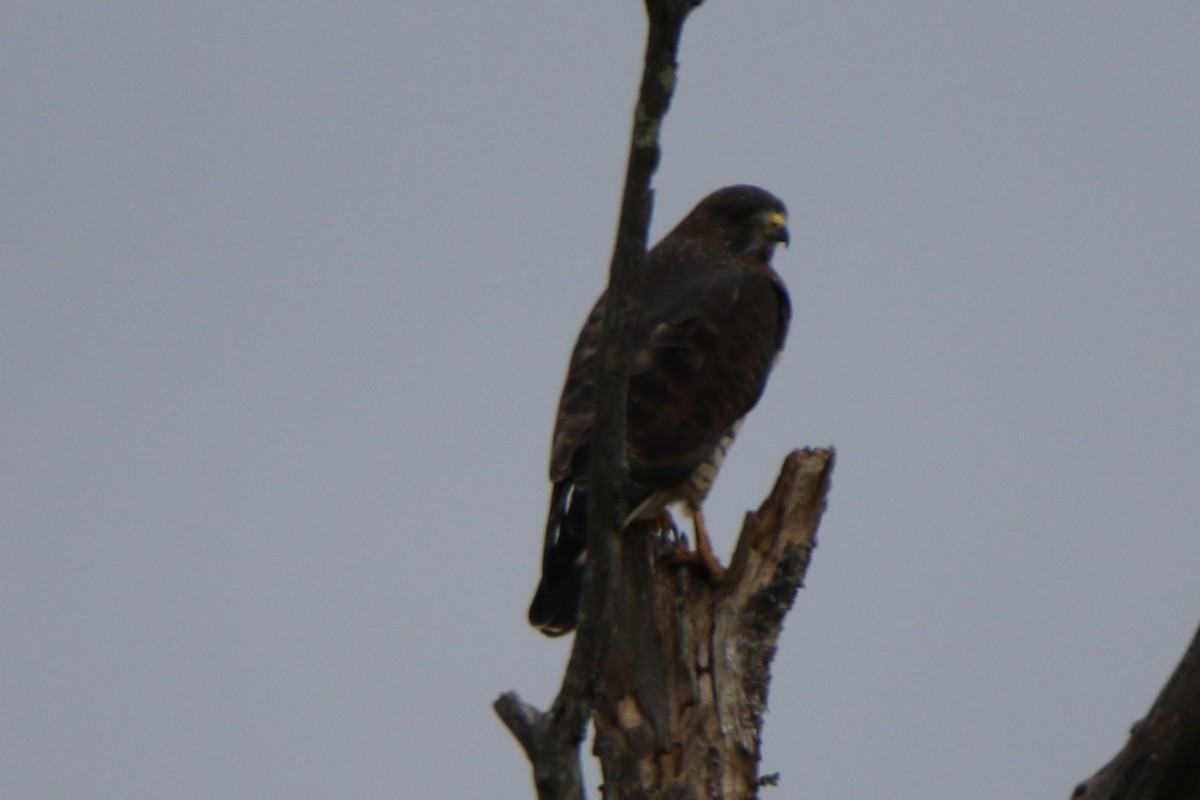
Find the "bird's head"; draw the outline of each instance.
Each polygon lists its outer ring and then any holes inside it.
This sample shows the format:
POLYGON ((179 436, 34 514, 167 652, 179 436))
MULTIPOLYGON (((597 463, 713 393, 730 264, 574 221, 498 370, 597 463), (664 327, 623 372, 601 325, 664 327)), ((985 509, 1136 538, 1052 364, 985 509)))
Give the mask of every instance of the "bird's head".
POLYGON ((676 232, 692 237, 718 240, 736 255, 752 254, 765 262, 769 261, 776 245, 781 243, 786 246, 790 242, 786 207, 780 199, 759 187, 748 185, 736 185, 720 189, 705 197, 676 228, 676 232))

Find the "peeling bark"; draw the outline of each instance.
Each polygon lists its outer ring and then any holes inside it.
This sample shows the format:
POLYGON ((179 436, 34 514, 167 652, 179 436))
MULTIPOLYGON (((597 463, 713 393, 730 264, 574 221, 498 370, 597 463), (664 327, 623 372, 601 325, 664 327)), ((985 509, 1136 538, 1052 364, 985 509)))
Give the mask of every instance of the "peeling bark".
MULTIPOLYGON (((793 451, 785 460, 773 490, 758 510, 747 514, 731 564, 723 580, 714 585, 695 565, 676 562, 677 545, 660 537, 650 524, 639 524, 624 532, 615 593, 609 600, 611 635, 597 682, 594 702, 595 748, 604 776, 604 796, 610 800, 740 800, 757 796, 760 743, 772 662, 783 620, 801 586, 814 548, 834 464, 834 450, 830 448, 793 451)), ((541 799, 582 798, 578 761, 579 736, 562 742, 569 729, 556 732, 555 707, 545 715, 510 692, 495 702, 496 711, 521 744, 533 766, 538 795, 541 799)))
POLYGON ((825 504, 834 458, 832 449, 795 451, 787 457, 773 491, 758 510, 747 515, 732 563, 724 579, 715 587, 699 570, 672 562, 673 549, 643 530, 630 529, 622 548, 621 593, 614 603, 614 634, 601 678, 595 716, 596 752, 602 763, 607 799, 639 798, 736 800, 757 796, 761 733, 772 660, 783 620, 803 580, 816 540, 816 530, 825 504))

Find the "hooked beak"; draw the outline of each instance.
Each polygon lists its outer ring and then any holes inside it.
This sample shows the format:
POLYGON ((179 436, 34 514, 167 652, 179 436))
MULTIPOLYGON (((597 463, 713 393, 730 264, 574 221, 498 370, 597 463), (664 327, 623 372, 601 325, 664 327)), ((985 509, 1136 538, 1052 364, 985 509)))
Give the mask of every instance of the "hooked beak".
POLYGON ((787 219, 785 214, 779 211, 771 211, 766 216, 764 222, 764 237, 767 241, 783 244, 786 248, 790 243, 790 235, 786 223, 787 219))

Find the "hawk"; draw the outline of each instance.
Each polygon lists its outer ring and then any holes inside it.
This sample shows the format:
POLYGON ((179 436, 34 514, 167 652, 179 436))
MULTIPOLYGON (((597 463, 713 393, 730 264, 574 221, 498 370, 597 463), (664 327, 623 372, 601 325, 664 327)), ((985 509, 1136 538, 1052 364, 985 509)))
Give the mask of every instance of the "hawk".
MULTIPOLYGON (((756 186, 736 185, 709 194, 647 254, 628 370, 626 449, 629 479, 619 491, 629 511, 625 523, 658 517, 671 503, 682 503, 693 520, 698 558, 718 578, 721 571, 707 536, 701 506, 745 415, 754 407, 763 392, 769 372, 784 343, 791 313, 787 290, 770 263, 776 245, 789 243, 785 204, 775 196, 756 186)), ((560 400, 550 454, 549 472, 552 488, 543 551, 542 575, 528 614, 531 624, 550 637, 568 633, 575 627, 586 558, 588 466, 605 299, 602 294, 586 320, 572 354, 560 400)))

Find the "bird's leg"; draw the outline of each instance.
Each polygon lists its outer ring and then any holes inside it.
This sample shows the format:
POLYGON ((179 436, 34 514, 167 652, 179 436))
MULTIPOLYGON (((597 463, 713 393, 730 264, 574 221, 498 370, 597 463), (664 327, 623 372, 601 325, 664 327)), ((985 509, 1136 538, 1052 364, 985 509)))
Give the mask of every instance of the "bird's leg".
POLYGON ((692 516, 697 542, 697 554, 701 562, 707 570, 714 581, 719 581, 725 575, 725 570, 714 553, 708 533, 702 510, 696 509, 692 516))
POLYGON ((681 551, 677 553, 676 558, 677 563, 685 563, 696 564, 702 567, 713 581, 720 581, 725 574, 725 570, 714 553, 712 548, 702 510, 697 508, 689 510, 692 517, 696 540, 696 551, 681 551))
MULTIPOLYGON (((668 509, 664 508, 654 519, 655 526, 662 540, 666 543, 677 547, 681 538, 681 534, 671 514, 668 509)), ((686 548, 686 540, 684 540, 684 545, 686 548)))

